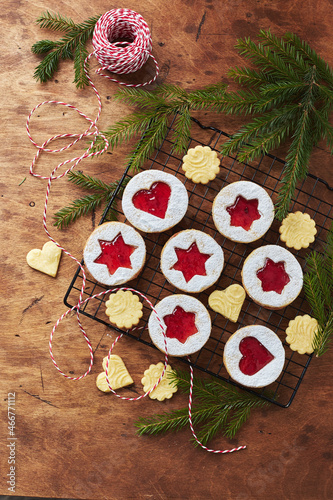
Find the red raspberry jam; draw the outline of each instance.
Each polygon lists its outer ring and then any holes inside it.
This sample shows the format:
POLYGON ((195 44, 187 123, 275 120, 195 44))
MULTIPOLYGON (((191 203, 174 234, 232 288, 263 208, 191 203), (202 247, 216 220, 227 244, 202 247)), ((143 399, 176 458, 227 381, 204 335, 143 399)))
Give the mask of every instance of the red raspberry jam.
POLYGON ((153 215, 159 218, 164 219, 168 207, 168 203, 171 195, 171 189, 169 185, 163 182, 158 181, 154 182, 149 190, 141 190, 136 193, 135 194, 132 199, 133 204, 136 208, 153 215))
POLYGON ((206 271, 205 264, 207 260, 212 256, 208 254, 201 253, 198 248, 196 242, 193 242, 187 250, 179 248, 174 248, 178 259, 172 269, 180 271, 183 273, 185 281, 188 282, 196 275, 206 276, 206 271))
POLYGON ((260 219, 261 216, 257 208, 259 203, 258 199, 254 199, 248 200, 242 196, 238 195, 233 205, 226 208, 226 211, 230 214, 231 218, 230 222, 231 226, 239 227, 243 227, 247 231, 251 229, 252 223, 256 220, 260 219))
POLYGON ((239 363, 239 367, 242 373, 250 376, 255 374, 263 368, 274 359, 274 356, 268 351, 266 347, 261 344, 257 339, 257 338, 249 336, 244 338, 240 341, 239 348, 240 351, 243 355, 239 363))
POLYGON ((180 343, 185 343, 188 338, 194 334, 198 332, 195 323, 195 313, 191 312, 187 312, 180 306, 176 306, 172 313, 163 317, 163 320, 167 328, 166 331, 166 336, 169 338, 176 338, 180 343))
POLYGON ((268 257, 265 262, 264 267, 257 271, 257 277, 261 280, 262 288, 264 292, 274 291, 279 294, 281 294, 285 286, 290 282, 290 278, 285 269, 285 262, 281 261, 276 263, 268 257))
POLYGON ((112 241, 98 240, 102 251, 100 255, 93 261, 98 264, 103 264, 107 265, 110 274, 112 275, 116 272, 119 267, 132 268, 130 257, 137 247, 130 245, 126 244, 123 239, 123 238, 120 232, 112 241))

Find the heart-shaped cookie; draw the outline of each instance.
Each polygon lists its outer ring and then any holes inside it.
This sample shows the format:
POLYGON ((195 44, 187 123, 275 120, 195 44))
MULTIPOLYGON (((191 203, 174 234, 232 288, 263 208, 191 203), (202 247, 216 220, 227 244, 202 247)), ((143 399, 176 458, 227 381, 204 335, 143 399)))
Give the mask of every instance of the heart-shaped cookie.
POLYGON ((242 339, 239 345, 239 349, 243 356, 240 360, 239 365, 240 371, 246 375, 251 376, 255 374, 263 368, 275 358, 266 347, 254 337, 249 336, 242 339))
POLYGON ((158 182, 153 183, 151 187, 147 190, 143 189, 139 191, 134 195, 132 200, 133 204, 136 208, 149 213, 159 218, 164 219, 168 207, 168 203, 170 198, 171 193, 171 189, 169 185, 163 182, 158 182))
MULTIPOLYGON (((130 375, 121 357, 117 355, 110 355, 109 363, 108 368, 108 376, 109 382, 113 390, 116 390, 123 387, 133 384, 133 380, 130 375)), ((108 356, 103 359, 103 371, 97 377, 96 382, 97 388, 103 392, 111 392, 108 384, 106 378, 106 368, 108 356)))
POLYGON ((40 271, 53 277, 56 277, 61 256, 62 251, 56 244, 51 241, 46 242, 41 250, 39 249, 33 249, 27 254, 26 258, 28 265, 32 268, 40 271))
POLYGON ((242 286, 237 284, 233 284, 228 287, 224 290, 215 290, 209 297, 208 301, 209 305, 214 311, 219 313, 229 320, 233 322, 237 322, 238 318, 244 302, 246 296, 246 292, 242 286))

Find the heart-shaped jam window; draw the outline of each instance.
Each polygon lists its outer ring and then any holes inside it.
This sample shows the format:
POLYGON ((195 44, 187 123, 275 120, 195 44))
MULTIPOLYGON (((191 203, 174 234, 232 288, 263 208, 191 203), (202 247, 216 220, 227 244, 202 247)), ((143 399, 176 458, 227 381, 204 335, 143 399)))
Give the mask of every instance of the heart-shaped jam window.
POLYGON ((240 370, 243 374, 251 376, 255 374, 263 368, 275 358, 266 347, 260 343, 256 337, 249 336, 242 339, 239 345, 239 349, 243 356, 240 360, 239 365, 240 370))
POLYGON ((159 218, 164 219, 168 207, 168 203, 171 195, 171 189, 169 185, 163 182, 157 181, 151 185, 150 189, 146 190, 144 189, 136 192, 132 199, 133 205, 138 209, 153 215, 159 218))

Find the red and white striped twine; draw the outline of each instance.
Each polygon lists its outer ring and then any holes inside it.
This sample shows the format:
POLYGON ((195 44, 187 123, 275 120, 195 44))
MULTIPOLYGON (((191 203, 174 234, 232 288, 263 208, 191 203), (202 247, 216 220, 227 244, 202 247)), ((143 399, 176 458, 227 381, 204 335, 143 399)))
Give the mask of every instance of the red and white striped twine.
MULTIPOLYGON (((82 271, 82 286, 77 304, 68 310, 58 319, 51 332, 49 342, 49 350, 52 361, 59 373, 69 380, 77 381, 87 376, 91 371, 93 364, 93 349, 90 341, 80 321, 80 309, 87 301, 118 290, 129 290, 140 295, 149 305, 156 315, 164 336, 165 354, 164 368, 159 378, 153 387, 147 392, 135 398, 130 398, 118 395, 111 387, 108 376, 108 369, 110 357, 114 347, 123 334, 119 335, 112 344, 108 354, 105 372, 107 383, 112 393, 122 400, 137 401, 150 394, 160 383, 165 373, 168 361, 168 356, 165 329, 153 305, 145 295, 130 288, 118 288, 111 290, 107 290, 93 296, 83 299, 86 282, 86 273, 80 261, 52 238, 47 226, 47 210, 52 181, 60 179, 79 164, 83 159, 101 154, 107 150, 109 146, 107 138, 100 133, 97 127, 97 122, 101 114, 102 104, 100 95, 88 73, 88 65, 90 58, 94 55, 101 66, 96 73, 120 84, 135 87, 145 86, 155 81, 159 72, 158 63, 151 53, 152 47, 152 41, 148 26, 140 14, 128 9, 114 9, 105 13, 97 22, 94 30, 93 39, 94 52, 88 55, 84 63, 85 74, 98 99, 98 112, 94 121, 73 105, 60 101, 51 100, 40 103, 28 115, 26 126, 28 137, 37 150, 30 167, 30 175, 48 180, 43 215, 43 227, 49 239, 53 242, 67 255, 75 261, 82 271), (86 372, 78 377, 72 377, 64 373, 59 367, 54 358, 52 344, 55 331, 64 318, 75 309, 78 325, 88 346, 90 357, 90 363, 86 372), (34 140, 30 132, 30 123, 32 116, 37 109, 47 104, 64 106, 75 111, 89 123, 88 127, 82 134, 58 134, 51 137, 39 145, 34 140), (42 152, 53 153, 63 152, 76 144, 82 139, 89 136, 93 139, 90 145, 84 153, 79 156, 59 163, 52 171, 49 177, 40 175, 34 172, 35 165, 42 152), (147 61, 150 56, 157 67, 154 77, 145 83, 133 84, 124 83, 101 72, 106 70, 118 74, 128 74, 139 70, 147 61), (74 140, 62 148, 52 149, 48 147, 51 142, 66 138, 74 140), (94 152, 92 150, 98 134, 106 143, 102 150, 94 152), (58 168, 71 164, 62 174, 57 175, 58 168)), ((242 446, 229 450, 211 450, 204 446, 198 439, 194 431, 191 417, 193 382, 193 369, 190 365, 191 373, 191 380, 189 402, 189 421, 191 430, 196 441, 207 451, 215 453, 228 453, 246 448, 242 446)))

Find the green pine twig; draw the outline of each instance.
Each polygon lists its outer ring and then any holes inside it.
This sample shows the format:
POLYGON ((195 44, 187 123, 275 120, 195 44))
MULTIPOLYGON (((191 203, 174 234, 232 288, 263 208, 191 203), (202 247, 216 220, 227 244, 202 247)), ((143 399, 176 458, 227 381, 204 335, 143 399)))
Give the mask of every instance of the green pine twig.
MULTIPOLYGON (((70 171, 67 175, 68 180, 74 184, 82 188, 94 192, 90 194, 82 197, 71 202, 68 206, 64 207, 54 214, 54 225, 60 229, 68 226, 79 218, 92 212, 98 208, 104 203, 105 211, 111 199, 115 190, 118 187, 119 181, 108 184, 97 178, 84 174, 79 171, 70 171)), ((116 200, 114 200, 106 215, 105 220, 117 220, 116 210, 116 200)), ((120 189, 120 194, 128 181, 124 180, 120 189)))
MULTIPOLYGON (((218 434, 222 433, 226 438, 233 438, 249 417, 252 409, 263 407, 270 403, 252 394, 239 391, 230 384, 212 378, 206 379, 194 376, 193 393, 192 424, 199 427, 196 433, 199 440, 205 445, 218 434)), ((135 423, 139 435, 147 434, 154 435, 171 431, 176 432, 188 425, 189 418, 187 407, 140 419, 135 423)), ((186 372, 178 370, 171 373, 169 383, 178 387, 181 392, 188 394, 190 389, 190 375, 186 372)))
POLYGON ((318 322, 318 328, 315 334, 312 346, 317 357, 321 356, 328 350, 333 334, 333 223, 327 235, 327 239, 323 253, 315 252, 311 252, 306 258, 306 272, 304 275, 304 289, 306 298, 312 310, 312 315, 318 322))
POLYGON ((329 121, 329 115, 333 108, 333 71, 309 46, 295 35, 289 33, 280 39, 269 31, 261 30, 259 34, 260 43, 256 43, 249 38, 238 40, 236 47, 240 54, 251 61, 256 68, 252 69, 235 67, 229 71, 229 75, 242 87, 239 91, 231 93, 226 92, 221 110, 223 112, 248 115, 253 114, 253 120, 238 131, 230 140, 222 145, 221 154, 237 154, 240 161, 252 160, 279 146, 288 138, 292 139, 286 158, 286 164, 282 175, 276 207, 276 217, 281 220, 286 216, 298 182, 307 174, 312 151, 321 139, 326 140, 328 146, 333 152, 333 129, 329 121), (284 110, 289 110, 284 118, 284 110))
POLYGON ((92 36, 95 25, 100 16, 96 16, 92 17, 80 24, 75 24, 73 20, 57 14, 53 14, 48 11, 37 18, 36 23, 42 28, 65 33, 63 37, 57 41, 43 40, 36 42, 31 49, 34 54, 43 55, 43 59, 35 69, 34 78, 41 83, 45 83, 53 77, 59 66, 60 60, 70 59, 74 60, 74 69, 75 73, 74 82, 78 88, 82 88, 89 83, 84 68, 84 63, 88 53, 86 46, 87 42, 92 36))

